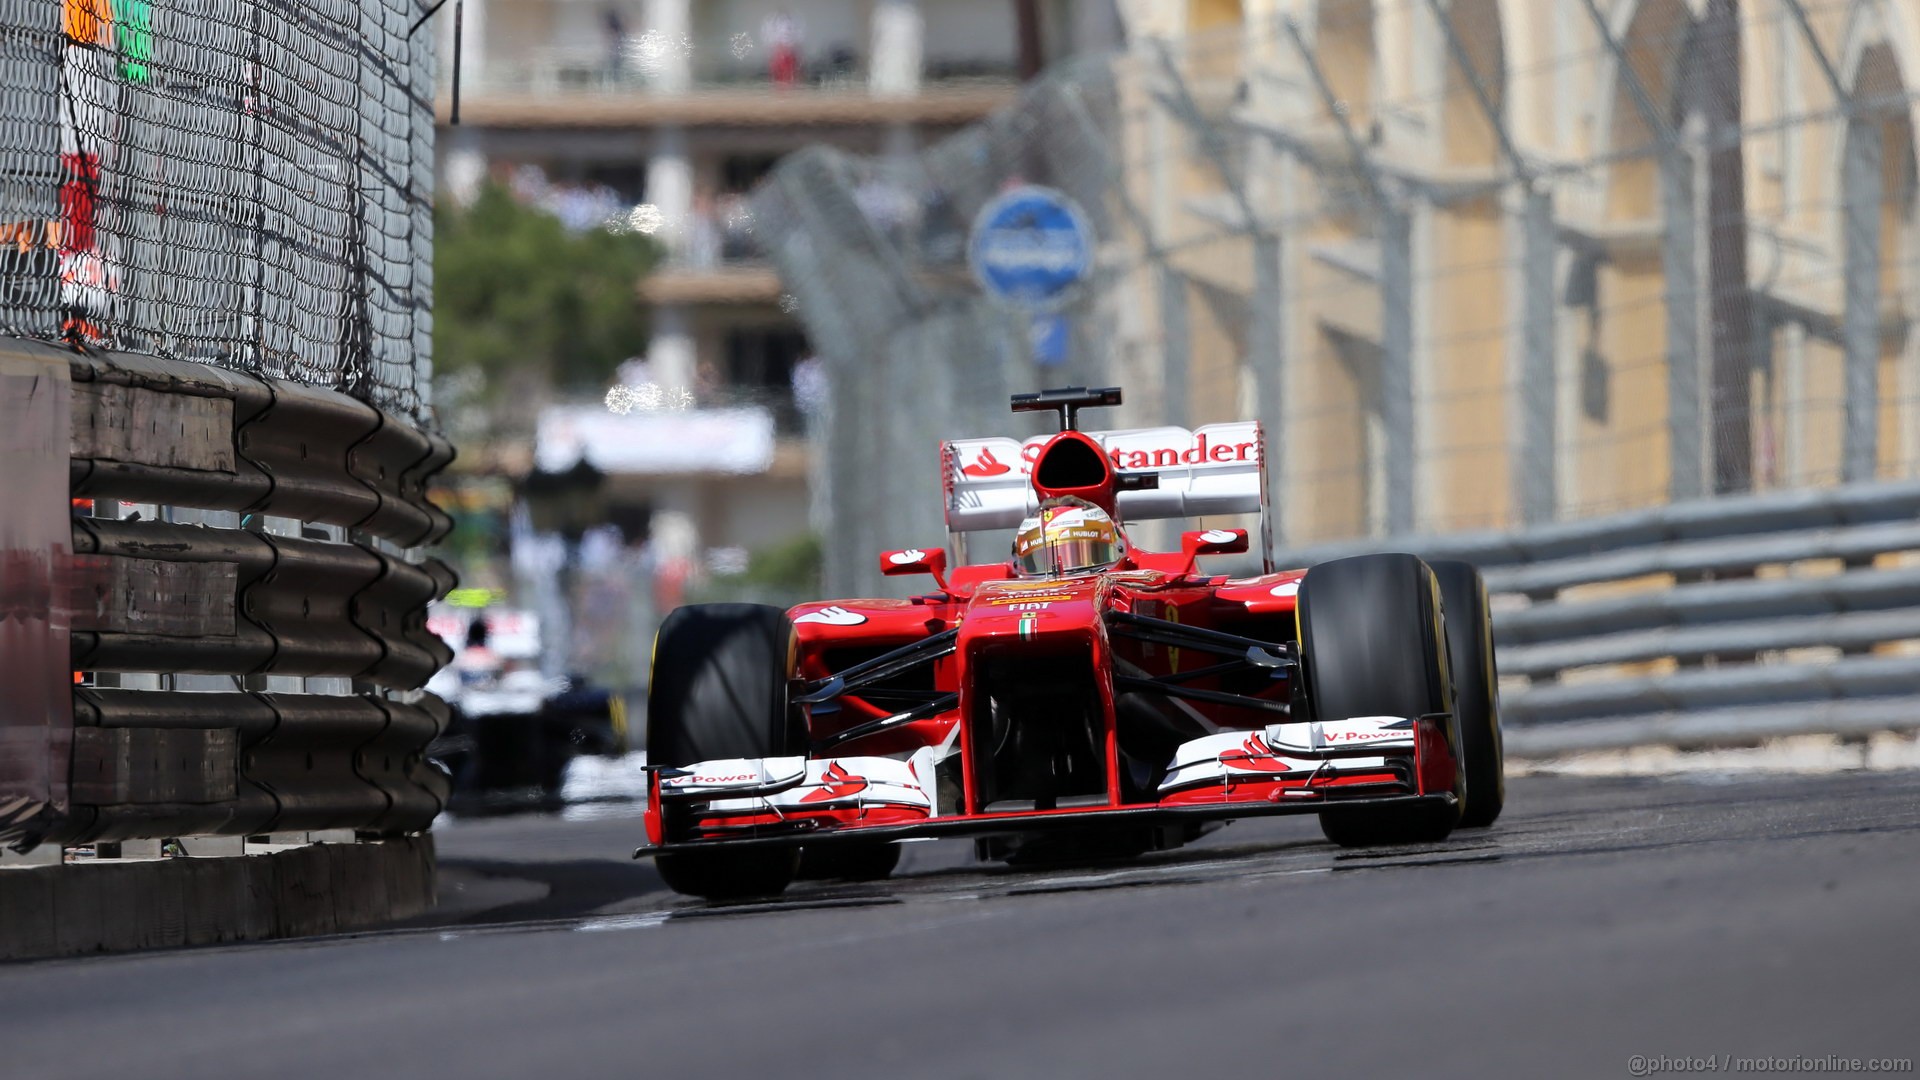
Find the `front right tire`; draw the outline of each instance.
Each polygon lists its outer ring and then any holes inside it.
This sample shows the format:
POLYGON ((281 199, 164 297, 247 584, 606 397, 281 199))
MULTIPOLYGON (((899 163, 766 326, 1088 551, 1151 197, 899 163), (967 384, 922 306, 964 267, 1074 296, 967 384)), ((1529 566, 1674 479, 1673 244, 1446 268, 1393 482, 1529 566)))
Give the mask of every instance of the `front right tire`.
MULTIPOLYGON (((793 659, 793 627, 782 609, 753 604, 707 604, 678 607, 665 618, 656 638, 648 704, 650 764, 681 766, 722 759, 795 756, 806 753, 805 727, 787 697, 793 659)), ((654 862, 665 883, 676 892, 721 902, 777 895, 793 881, 801 853, 793 847, 720 848, 662 854, 654 862)), ((667 820, 669 837, 675 824, 667 820)))
POLYGON ((1481 828, 1492 825, 1503 809, 1505 795, 1503 741, 1498 712, 1498 688, 1489 604, 1482 576, 1474 565, 1460 561, 1435 561, 1430 564, 1441 591, 1455 707, 1467 796, 1458 827, 1481 828))

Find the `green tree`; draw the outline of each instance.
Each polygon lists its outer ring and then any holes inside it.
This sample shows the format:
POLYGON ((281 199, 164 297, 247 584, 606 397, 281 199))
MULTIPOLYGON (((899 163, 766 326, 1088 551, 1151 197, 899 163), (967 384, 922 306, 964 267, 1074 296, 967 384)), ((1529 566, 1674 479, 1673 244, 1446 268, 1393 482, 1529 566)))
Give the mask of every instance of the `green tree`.
POLYGON ((646 237, 600 229, 572 232, 548 212, 520 203, 503 185, 487 184, 468 208, 443 197, 436 207, 434 358, 436 373, 460 389, 450 407, 475 409, 486 417, 486 434, 528 432, 539 406, 559 393, 597 392, 605 388, 618 364, 644 349, 647 329, 636 296, 636 285, 657 260, 658 248, 646 237))
POLYGON ((823 552, 820 538, 812 533, 806 533, 752 552, 745 571, 735 574, 714 575, 695 588, 689 599, 694 602, 744 601, 789 606, 817 596, 821 587, 823 552))

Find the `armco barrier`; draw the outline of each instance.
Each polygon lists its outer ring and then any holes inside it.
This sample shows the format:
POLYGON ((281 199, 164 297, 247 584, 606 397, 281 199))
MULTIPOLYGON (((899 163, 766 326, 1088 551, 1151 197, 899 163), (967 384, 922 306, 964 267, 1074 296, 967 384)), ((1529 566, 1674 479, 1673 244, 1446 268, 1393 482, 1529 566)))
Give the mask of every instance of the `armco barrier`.
POLYGON ((71 744, 53 744, 67 797, 6 841, 56 843, 339 830, 392 838, 425 830, 446 801, 446 778, 424 751, 446 724, 446 706, 420 689, 451 653, 425 626, 426 607, 455 584, 443 563, 406 554, 445 535, 451 520, 425 499, 426 482, 453 457, 447 441, 341 393, 176 360, 74 352, 12 341, 0 348, 68 378, 70 413, 71 558, 55 574, 55 604, 69 606, 71 667, 100 677, 73 690, 71 744), (288 684, 243 680, 255 676, 334 677, 353 694, 279 692, 288 684), (183 674, 231 676, 231 691, 162 689, 183 674), (181 511, 228 511, 226 528, 169 521, 181 511), (120 515, 123 504, 136 504, 144 513, 120 515), (87 517, 84 502, 111 513, 87 517))
POLYGON ((1920 575, 1920 561, 1902 557, 1920 551, 1920 483, 1904 481, 1701 500, 1632 513, 1507 533, 1480 533, 1322 546, 1283 554, 1283 564, 1300 566, 1370 550, 1410 550, 1429 558, 1460 558, 1479 564, 1496 599, 1494 628, 1509 748, 1527 754, 1649 743, 1726 744, 1794 733, 1871 731, 1920 727, 1920 575))

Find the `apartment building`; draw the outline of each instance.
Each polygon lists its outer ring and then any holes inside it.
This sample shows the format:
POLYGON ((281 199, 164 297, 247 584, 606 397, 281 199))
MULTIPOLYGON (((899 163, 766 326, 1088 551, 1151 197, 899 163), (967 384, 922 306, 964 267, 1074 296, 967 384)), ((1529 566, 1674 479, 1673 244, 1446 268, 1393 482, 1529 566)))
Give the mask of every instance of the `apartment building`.
MULTIPOLYGON (((459 122, 453 126, 453 63, 443 62, 439 148, 442 186, 457 193, 489 175, 534 188, 559 212, 652 234, 666 248, 666 264, 635 287, 653 328, 649 349, 626 366, 606 402, 556 407, 542 424, 537 467, 563 470, 582 458, 607 475, 602 493, 614 514, 697 574, 703 565, 737 563, 742 552, 778 544, 809 527, 808 462, 804 409, 808 343, 755 232, 745 196, 784 154, 818 142, 865 154, 910 153, 1011 101, 1023 76, 1063 53, 1117 46, 1121 25, 1111 3, 1018 0, 464 0, 460 11, 459 122)), ((443 58, 453 57, 454 18, 439 19, 443 58)))

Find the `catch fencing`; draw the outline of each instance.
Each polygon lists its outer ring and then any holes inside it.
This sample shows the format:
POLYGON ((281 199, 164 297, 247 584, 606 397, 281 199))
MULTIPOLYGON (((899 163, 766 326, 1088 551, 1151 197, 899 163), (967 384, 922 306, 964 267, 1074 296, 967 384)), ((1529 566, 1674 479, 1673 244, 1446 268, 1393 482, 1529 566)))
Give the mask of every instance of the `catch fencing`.
POLYGON ((1801 542, 1811 525, 1758 534, 1745 507, 1801 497, 1868 498, 1920 475, 1920 192, 1913 139, 1920 108, 1920 18, 1894 0, 1567 0, 1518 6, 1490 0, 1328 0, 1259 6, 1222 28, 1173 23, 1179 4, 1138 12, 1125 53, 1072 60, 1027 87, 1017 106, 914 155, 868 158, 820 148, 790 156, 755 195, 755 220, 829 376, 817 433, 816 523, 827 538, 829 593, 888 595, 871 553, 940 535, 940 438, 1036 430, 1004 411, 1008 393, 1067 383, 1124 385, 1127 407, 1088 419, 1105 428, 1256 418, 1265 425, 1278 547, 1298 552, 1396 547, 1465 553, 1485 562, 1498 589, 1514 581, 1500 652, 1516 719, 1591 719, 1627 708, 1638 677, 1693 703, 1691 687, 1760 677, 1727 656, 1807 668, 1812 681, 1907 656, 1920 631, 1891 599, 1871 615, 1765 622, 1896 582, 1854 573, 1907 574, 1916 546, 1843 516, 1827 524, 1848 554, 1827 565, 1775 548, 1772 559, 1718 563, 1712 545, 1617 582, 1531 579, 1554 565, 1502 548, 1592 523, 1591 560, 1646 558, 1632 524, 1669 511, 1720 520, 1746 544, 1801 542), (969 228, 992 198, 1024 184, 1054 188, 1076 202, 1097 240, 1091 270, 1051 322, 986 297, 967 261, 969 228), (1645 594, 1604 631, 1569 602, 1606 589, 1645 594), (1834 578, 1789 589, 1745 577, 1778 572, 1834 578), (1718 621, 1737 608, 1753 625, 1718 621))
POLYGON ((1137 24, 1130 51, 1069 62, 1030 86, 1015 107, 913 156, 865 158, 819 148, 789 157, 756 196, 756 221, 830 376, 820 517, 858 550, 830 570, 834 590, 877 586, 864 521, 927 532, 938 527, 936 438, 1025 430, 1003 411, 1007 392, 1075 382, 1123 384, 1130 404, 1101 425, 1196 424, 1254 416, 1267 427, 1272 494, 1283 544, 1541 525, 1703 497, 1915 476, 1920 466, 1920 243, 1913 142, 1920 75, 1920 29, 1906 6, 1879 0, 1651 1, 1501 5, 1492 0, 1324 0, 1204 32, 1137 24), (1046 184, 1076 201, 1098 240, 1093 269, 1066 307, 1067 349, 1035 350, 1032 319, 984 296, 966 262, 968 228, 992 197, 1018 184, 1046 184))
POLYGON ((0 133, 0 334, 201 361, 239 371, 336 389, 418 421, 427 402, 433 144, 431 31, 409 35, 424 6, 409 0, 0 0, 0 85, 6 112, 0 133))

